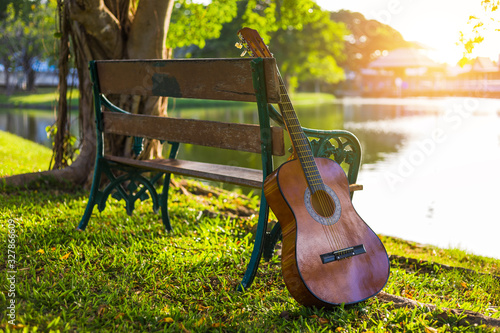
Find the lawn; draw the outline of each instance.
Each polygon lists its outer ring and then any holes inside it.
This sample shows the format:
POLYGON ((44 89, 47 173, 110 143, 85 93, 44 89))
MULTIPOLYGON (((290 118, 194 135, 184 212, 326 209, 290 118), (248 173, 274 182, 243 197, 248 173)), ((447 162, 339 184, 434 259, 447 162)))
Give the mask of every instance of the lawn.
MULTIPOLYGON (((37 107, 53 109, 56 104, 58 97, 57 92, 55 88, 39 88, 34 92, 24 92, 20 91, 8 96, 0 89, 0 104, 21 108, 37 107)), ((211 106, 216 106, 241 105, 243 102, 207 100, 187 99, 179 99, 171 98, 169 101, 169 110, 176 107, 191 108, 197 108, 211 106)), ((291 94, 292 101, 297 105, 299 104, 330 103, 335 100, 334 95, 325 93, 308 93, 300 92, 291 94)), ((68 92, 68 101, 74 109, 78 104, 79 92, 76 88, 68 92)))
MULTIPOLYGON (((14 107, 25 108, 36 108, 53 109, 55 106, 59 97, 58 93, 56 88, 41 87, 43 88, 37 88, 36 92, 30 92, 18 91, 9 96, 5 95, 4 91, 0 91, 0 104, 7 105, 14 107)), ((68 104, 74 108, 78 106, 79 92, 75 87, 73 90, 68 90, 68 104)))
MULTIPOLYGON (((4 189, 0 191, 0 234, 5 238, 1 245, 2 292, 0 296, 0 329, 4 331, 119 332, 368 332, 498 332, 498 327, 469 323, 466 314, 486 317, 498 326, 500 298, 500 260, 477 256, 455 249, 442 249, 381 235, 391 257, 391 274, 384 292, 437 307, 400 307, 395 303, 376 297, 355 305, 326 309, 305 308, 292 299, 283 282, 279 256, 261 264, 255 282, 249 290, 240 293, 235 290, 243 275, 252 247, 252 232, 257 221, 255 216, 237 216, 238 207, 246 207, 245 211, 256 211, 258 202, 257 197, 205 187, 205 191, 196 190, 205 185, 190 181, 180 182, 185 188, 173 188, 170 207, 174 232, 166 233, 158 216, 152 212, 150 199, 138 204, 133 216, 126 215, 122 202, 111 200, 103 213, 95 211, 85 232, 76 232, 75 228, 85 208, 88 191, 63 184, 57 185, 43 181, 26 189, 4 189), (9 325, 8 308, 13 301, 15 305, 15 325, 9 325), (16 260, 9 262, 7 240, 13 240, 10 249, 15 252, 16 260), (453 311, 448 309, 470 310, 470 313, 453 311)), ((2 169, 2 175, 37 170, 48 164, 51 150, 38 146, 29 146, 38 157, 24 157, 24 142, 15 137, 8 137, 6 147, 4 133, 0 132, 2 166, 8 162, 10 166, 2 169)))

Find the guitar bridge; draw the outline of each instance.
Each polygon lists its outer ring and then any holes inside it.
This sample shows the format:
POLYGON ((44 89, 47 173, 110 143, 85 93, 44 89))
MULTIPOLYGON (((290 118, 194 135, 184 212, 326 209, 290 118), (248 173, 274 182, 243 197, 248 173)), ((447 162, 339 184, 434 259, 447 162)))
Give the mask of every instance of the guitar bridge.
POLYGON ((330 263, 328 262, 336 261, 349 258, 360 254, 366 253, 366 251, 363 244, 360 244, 355 246, 323 254, 320 255, 323 264, 330 263))

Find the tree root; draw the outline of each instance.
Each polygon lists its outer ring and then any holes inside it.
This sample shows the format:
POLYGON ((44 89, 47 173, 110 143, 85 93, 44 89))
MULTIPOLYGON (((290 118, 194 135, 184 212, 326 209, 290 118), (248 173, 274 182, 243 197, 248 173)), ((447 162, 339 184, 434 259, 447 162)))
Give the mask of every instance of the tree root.
POLYGON ((390 260, 394 260, 403 265, 410 265, 414 266, 419 269, 425 270, 429 267, 437 267, 441 270, 451 271, 452 270, 458 270, 466 272, 485 276, 486 275, 498 280, 500 280, 500 276, 493 274, 484 273, 475 271, 475 270, 462 267, 456 267, 424 260, 395 255, 390 255, 389 258, 390 260))
POLYGON ((382 291, 376 297, 381 301, 387 303, 392 302, 394 307, 399 308, 426 308, 430 311, 440 311, 437 316, 439 318, 445 320, 449 317, 449 314, 460 316, 465 316, 458 322, 462 325, 485 325, 493 327, 500 327, 500 319, 489 317, 473 311, 459 309, 439 308, 433 304, 423 303, 407 298, 386 293, 382 291))

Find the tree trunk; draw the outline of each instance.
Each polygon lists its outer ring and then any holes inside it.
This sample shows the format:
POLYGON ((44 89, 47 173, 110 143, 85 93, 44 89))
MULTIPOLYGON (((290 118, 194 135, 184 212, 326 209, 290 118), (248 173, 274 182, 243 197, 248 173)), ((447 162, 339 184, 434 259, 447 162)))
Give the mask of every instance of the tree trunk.
POLYGON ((67 14, 66 16, 67 7, 63 5, 62 0, 58 0, 58 9, 60 12, 60 25, 59 27, 61 35, 59 54, 58 69, 59 87, 58 85, 59 94, 59 98, 57 110, 57 116, 56 127, 57 131, 54 140, 54 162, 53 169, 60 169, 68 166, 67 156, 65 156, 67 141, 68 134, 69 130, 68 123, 67 82, 68 70, 68 61, 70 53, 69 44, 69 36, 67 14))
MULTIPOLYGON (((35 72, 32 67, 33 63, 33 58, 29 53, 28 48, 29 50, 29 45, 26 45, 23 51, 22 61, 21 65, 23 69, 25 82, 25 90, 28 91, 33 91, 34 89, 35 72)), ((26 43, 29 44, 29 41, 26 43)))
POLYGON ((10 62, 9 63, 5 63, 5 91, 7 96, 9 96, 13 93, 14 89, 13 90, 13 85, 10 84, 11 78, 10 65, 11 67, 10 62))
MULTIPOLYGON (((65 179, 80 185, 86 184, 91 177, 95 156, 95 148, 96 142, 91 84, 88 69, 88 61, 93 60, 116 59, 164 58, 165 52, 165 42, 174 0, 142 0, 137 2, 128 0, 64 0, 65 12, 70 23, 69 28, 74 51, 75 63, 78 71, 80 96, 79 111, 80 138, 81 144, 80 155, 70 166, 63 169, 31 174, 19 175, 5 178, 7 184, 14 185, 23 185, 42 176, 52 176, 65 179)), ((122 96, 119 101, 115 101, 121 107, 143 114, 166 115, 166 100, 162 98, 139 98, 128 96, 122 96)), ((108 143, 106 147, 110 149, 111 153, 124 156, 129 155, 129 144, 125 139, 107 138, 108 143)), ((155 142, 146 142, 144 151, 141 157, 161 156, 161 146, 155 142)))

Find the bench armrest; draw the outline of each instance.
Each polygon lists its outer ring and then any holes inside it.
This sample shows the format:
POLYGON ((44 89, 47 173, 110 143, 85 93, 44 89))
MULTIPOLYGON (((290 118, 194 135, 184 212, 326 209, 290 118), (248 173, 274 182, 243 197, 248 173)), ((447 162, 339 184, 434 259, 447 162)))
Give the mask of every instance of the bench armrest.
MULTIPOLYGON (((358 171, 361 164, 361 147, 358 139, 353 133, 343 130, 319 130, 302 127, 303 131, 309 139, 312 151, 315 157, 322 157, 331 158, 333 155, 333 159, 339 164, 344 162, 350 166, 347 173, 349 184, 355 184, 357 179, 358 171)), ((285 127, 281 114, 269 103, 268 107, 269 117, 282 127, 285 127)))
POLYGON ((131 113, 127 111, 120 108, 115 105, 110 101, 109 101, 105 95, 101 94, 100 97, 103 106, 104 106, 110 110, 111 111, 123 113, 128 114, 130 114, 131 113))

